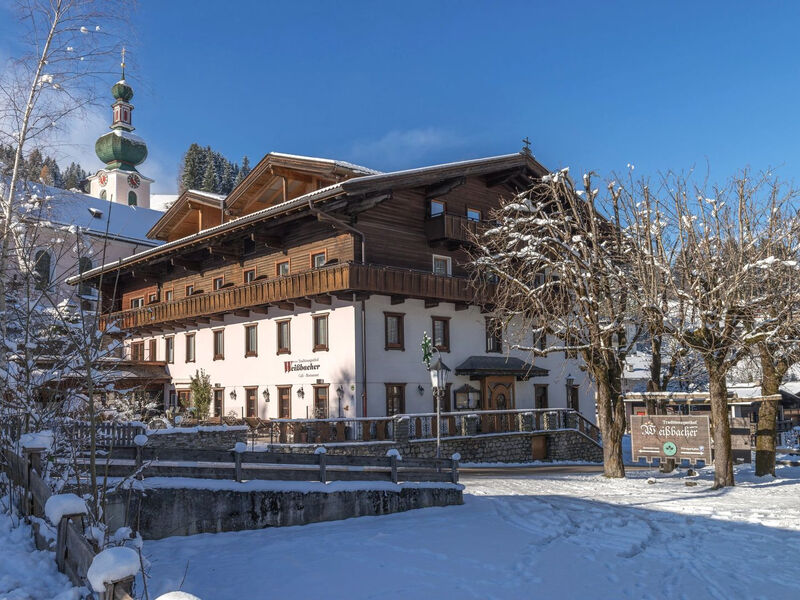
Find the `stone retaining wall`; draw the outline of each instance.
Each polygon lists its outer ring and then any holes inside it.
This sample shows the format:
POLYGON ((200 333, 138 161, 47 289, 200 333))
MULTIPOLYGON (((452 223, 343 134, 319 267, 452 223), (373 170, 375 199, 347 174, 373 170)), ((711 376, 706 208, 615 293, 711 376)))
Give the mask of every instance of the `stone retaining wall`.
MULTIPOLYGON (((519 432, 448 438, 441 439, 442 457, 448 458, 455 453, 461 454, 461 462, 529 462, 533 460, 603 462, 602 448, 580 432, 572 430, 560 430, 548 432, 519 432), (534 438, 544 438, 546 442, 546 455, 542 457, 533 455, 534 438)), ((412 440, 404 442, 389 441, 364 443, 340 443, 324 444, 329 454, 339 455, 384 456, 389 448, 396 448, 404 456, 419 458, 432 458, 436 456, 436 440, 412 440)), ((276 444, 271 446, 272 451, 290 453, 311 453, 317 448, 318 444, 276 444)))
POLYGON ((247 442, 248 426, 234 427, 224 427, 220 426, 206 427, 180 428, 148 432, 147 448, 171 448, 231 450, 237 442, 247 442))
POLYGON ((435 484, 441 487, 384 484, 385 489, 371 489, 324 492, 310 491, 275 491, 180 488, 153 488, 120 491, 109 499, 106 512, 111 530, 130 524, 126 520, 126 515, 136 520, 135 527, 144 539, 159 539, 170 536, 256 529, 275 526, 290 526, 362 516, 374 516, 427 507, 463 504, 462 486, 450 484, 435 484))

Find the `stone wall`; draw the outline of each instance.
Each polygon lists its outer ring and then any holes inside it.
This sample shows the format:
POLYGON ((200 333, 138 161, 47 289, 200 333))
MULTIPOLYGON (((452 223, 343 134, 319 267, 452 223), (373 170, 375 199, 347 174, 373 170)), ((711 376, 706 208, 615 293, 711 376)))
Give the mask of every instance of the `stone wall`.
POLYGON ((199 449, 232 450, 237 442, 247 442, 248 426, 215 426, 207 427, 199 426, 199 427, 167 429, 148 432, 147 448, 176 448, 199 449))
MULTIPOLYGON (((124 525, 132 526, 125 518, 135 518, 135 526, 144 539, 159 539, 170 536, 245 530, 277 526, 290 526, 362 516, 374 516, 427 507, 463 504, 462 486, 451 484, 417 485, 364 482, 364 486, 381 489, 352 489, 355 484, 340 481, 348 488, 340 491, 282 491, 180 488, 152 488, 120 491, 110 498, 106 512, 112 530, 124 525)), ((314 484, 306 484, 312 489, 314 484)))
MULTIPOLYGON (((455 453, 461 454, 461 462, 528 462, 541 458, 534 455, 534 439, 546 439, 546 455, 542 460, 561 461, 603 462, 602 448, 580 432, 572 430, 559 430, 548 432, 518 432, 446 438, 441 440, 442 457, 448 458, 455 453)), ((338 443, 324 444, 329 454, 340 455, 384 456, 389 448, 396 448, 404 456, 419 458, 432 458, 436 456, 436 440, 412 440, 403 442, 338 443)), ((312 453, 318 445, 310 444, 277 444, 271 446, 272 451, 290 453, 312 453)))

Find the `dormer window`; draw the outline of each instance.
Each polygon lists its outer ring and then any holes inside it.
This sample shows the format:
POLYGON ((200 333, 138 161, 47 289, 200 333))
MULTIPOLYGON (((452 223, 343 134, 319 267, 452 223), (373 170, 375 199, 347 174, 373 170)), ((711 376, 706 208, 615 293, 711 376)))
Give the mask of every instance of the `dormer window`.
POLYGON ((87 209, 90 212, 91 216, 97 219, 101 219, 103 217, 103 213, 101 210, 91 207, 87 209))

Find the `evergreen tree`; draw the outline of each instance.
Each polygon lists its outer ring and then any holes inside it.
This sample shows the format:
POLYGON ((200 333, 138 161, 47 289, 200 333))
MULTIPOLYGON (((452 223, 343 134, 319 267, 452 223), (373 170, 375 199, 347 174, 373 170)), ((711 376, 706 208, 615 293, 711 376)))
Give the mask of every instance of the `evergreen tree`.
POLYGON ((182 192, 188 189, 194 189, 199 188, 202 182, 203 171, 201 163, 201 159, 203 151, 197 143, 191 143, 183 158, 180 179, 179 191, 182 192))
POLYGON ((219 193, 225 195, 229 194, 232 189, 234 176, 233 169, 233 164, 229 161, 223 158, 223 164, 222 173, 220 178, 219 193))
POLYGON ((232 187, 234 188, 240 184, 251 170, 248 157, 245 155, 243 158, 241 167, 237 167, 237 173, 234 179, 233 185, 232 187))
POLYGON ((38 149, 34 149, 29 155, 25 162, 24 171, 25 178, 29 181, 39 182, 41 178, 41 173, 44 166, 44 158, 38 149))
POLYGON ((63 178, 63 187, 68 190, 77 189, 83 191, 81 186, 83 181, 87 178, 87 173, 82 169, 80 165, 74 162, 71 162, 68 168, 64 171, 63 178))
POLYGON ((207 192, 216 193, 218 180, 215 166, 214 153, 209 146, 206 150, 205 157, 205 168, 200 189, 207 192))

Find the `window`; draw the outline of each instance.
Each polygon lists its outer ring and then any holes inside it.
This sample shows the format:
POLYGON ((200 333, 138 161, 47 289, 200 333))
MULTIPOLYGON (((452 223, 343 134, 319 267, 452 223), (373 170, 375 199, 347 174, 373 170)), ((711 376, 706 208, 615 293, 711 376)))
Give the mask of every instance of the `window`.
POLYGON ((185 289, 185 294, 187 297, 193 295, 194 291, 194 286, 192 285, 187 285, 185 289))
POLYGON ((575 385, 567 385, 567 408, 577 411, 581 410, 580 409, 579 400, 579 386, 575 385))
POLYGON ((482 218, 481 211, 477 209, 467 208, 466 215, 467 219, 471 221, 479 222, 482 218))
POLYGON ((178 400, 179 406, 185 409, 191 406, 191 390, 178 390, 178 400))
MULTIPOLYGON (((81 296, 96 297, 96 290, 89 283, 80 283, 78 290, 78 294, 81 296)), ((92 269, 93 264, 91 259, 87 257, 81 257, 78 261, 78 270, 80 274, 82 274, 92 269)))
POLYGON ((386 415, 391 416, 405 413, 405 384, 393 383, 386 383, 386 415))
POLYGON ((257 356, 257 325, 245 325, 245 357, 257 356))
POLYGON ((534 384, 534 408, 539 409, 548 409, 548 386, 545 384, 534 384))
POLYGON ((290 347, 290 320, 276 321, 277 331, 277 354, 287 354, 291 352, 290 347))
POLYGON ((169 390, 169 397, 168 401, 169 403, 167 408, 176 409, 178 408, 177 397, 176 391, 174 389, 170 389, 172 390, 169 390))
POLYGON ((481 397, 481 391, 473 387, 468 384, 464 384, 463 386, 455 390, 455 406, 456 410, 462 410, 475 409, 480 405, 481 397))
POLYGON ((130 356, 132 361, 144 361, 144 344, 143 340, 138 342, 132 342, 130 346, 130 356))
POLYGON ((133 309, 139 308, 143 307, 144 303, 144 299, 143 297, 140 297, 136 298, 132 298, 130 301, 130 308, 133 309))
POLYGON ((328 351, 328 315, 313 316, 313 351, 328 351))
POLYGON ((36 282, 36 288, 41 290, 45 289, 50 285, 51 279, 51 256, 49 252, 44 250, 40 250, 35 253, 34 274, 36 282))
POLYGON ((404 350, 404 314, 400 313, 384 313, 385 319, 385 350, 404 350))
POLYGON ((185 362, 195 362, 195 334, 186 334, 186 349, 185 362))
POLYGON ((533 337, 533 347, 539 350, 545 350, 547 343, 547 339, 546 332, 541 328, 534 328, 533 337))
POLYGON ((220 360, 224 359, 224 328, 219 330, 213 330, 213 360, 220 360))
POLYGON ((257 395, 257 387, 245 387, 246 407, 246 417, 254 418, 258 416, 257 395))
POLYGON ((502 327, 499 322, 493 319, 486 319, 486 353, 502 353, 502 327))
POLYGON ((247 284, 252 282, 255 281, 256 277, 256 269, 249 269, 244 271, 244 283, 247 284))
POLYGON ((324 252, 315 253, 311 255, 311 268, 319 268, 325 265, 326 261, 326 251, 322 251, 324 252))
POLYGON ((432 338, 433 346, 441 352, 449 352, 449 318, 445 317, 432 317, 432 338))
POLYGON ((276 276, 285 276, 289 275, 290 269, 290 264, 288 260, 287 261, 283 261, 276 264, 276 276))
POLYGON ((137 206, 137 196, 135 192, 133 191, 129 191, 128 196, 128 205, 131 206, 137 206))
POLYGON ((174 337, 165 337, 165 351, 164 353, 166 362, 171 364, 174 363, 174 337))
POLYGON ((157 361, 157 340, 152 338, 149 342, 149 361, 157 361))
POLYGON ((328 419, 328 385, 321 385, 313 387, 314 393, 314 418, 319 419, 328 419))
POLYGON ((282 386, 278 388, 278 417, 282 419, 291 419, 291 386, 282 386))
POLYGON ((224 388, 215 388, 213 392, 213 413, 212 413, 214 417, 222 417, 224 414, 224 388))
POLYGON ((172 290, 169 290, 165 291, 165 302, 169 302, 173 301, 174 297, 174 291, 172 290))
POLYGON ((430 200, 429 205, 429 216, 434 217, 445 214, 446 205, 443 201, 435 200, 430 200))
POLYGON ((447 276, 451 276, 451 258, 437 255, 433 255, 433 273, 437 275, 447 276))
POLYGON ((224 277, 218 277, 213 279, 213 290, 217 291, 218 290, 222 289, 224 285, 224 277))
POLYGON ((148 297, 148 303, 151 304, 156 303, 158 298, 158 297, 157 293, 150 293, 148 297))

